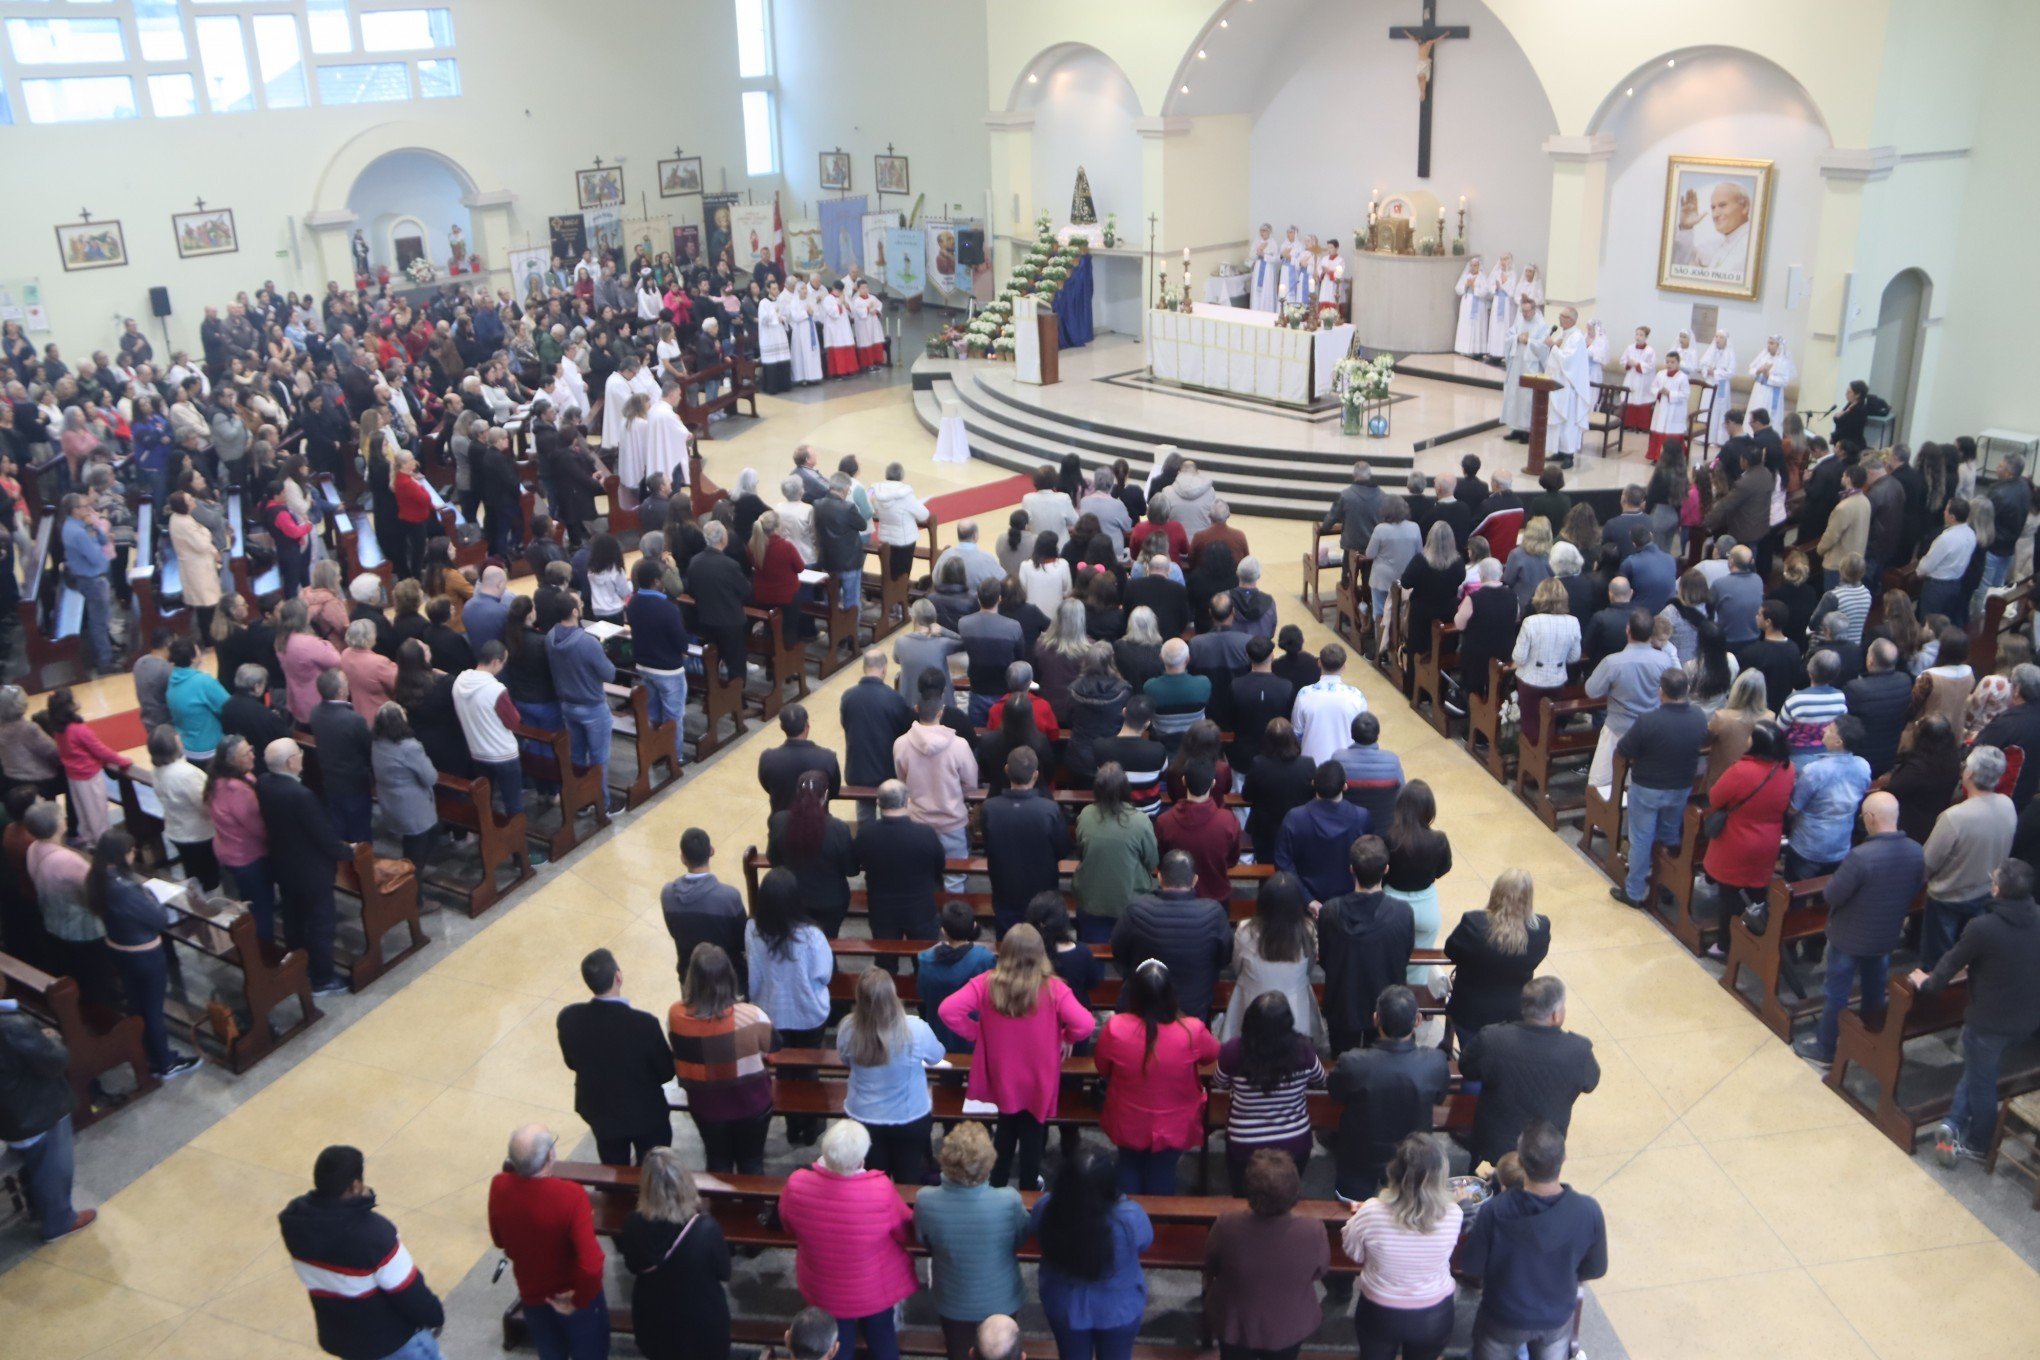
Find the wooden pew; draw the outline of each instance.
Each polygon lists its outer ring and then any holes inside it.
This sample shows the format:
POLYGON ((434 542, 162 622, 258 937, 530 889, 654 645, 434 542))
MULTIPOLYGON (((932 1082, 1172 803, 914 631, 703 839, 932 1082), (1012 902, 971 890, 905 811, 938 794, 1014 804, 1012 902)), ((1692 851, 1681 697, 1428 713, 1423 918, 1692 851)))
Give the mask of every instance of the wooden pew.
MULTIPOLYGON (((450 878, 434 878, 427 881, 466 897, 469 917, 478 917, 506 892, 514 890, 535 875, 530 862, 525 815, 521 811, 507 818, 495 812, 491 782, 483 775, 470 780, 440 772, 435 790, 436 808, 441 821, 476 833, 481 874, 478 882, 469 885, 450 878), (507 866, 514 874, 507 886, 500 881, 501 871, 507 866)), ((606 790, 601 790, 602 805, 606 810, 606 790)), ((422 878, 426 866, 420 865, 415 868, 422 878)), ((567 807, 563 791, 562 808, 567 807)))
POLYGON ((360 900, 365 941, 363 953, 348 965, 350 991, 360 993, 390 968, 422 950, 429 941, 420 921, 416 873, 389 889, 378 885, 373 866, 376 859, 373 842, 354 843, 354 858, 336 865, 336 889, 360 900), (386 959, 383 952, 384 936, 399 925, 408 928, 409 944, 386 959))
POLYGON ((1752 934, 1739 915, 1730 922, 1726 946, 1726 965, 1719 984, 1786 1042, 1791 1042, 1795 1021, 1822 1010, 1824 1002, 1820 989, 1808 986, 1786 962, 1786 944, 1825 936, 1829 911, 1823 895, 1829 876, 1795 882, 1774 878, 1768 890, 1769 924, 1763 935, 1752 934), (1758 982, 1754 1002, 1740 987, 1745 971, 1758 982), (1799 999, 1788 1005, 1780 994, 1781 981, 1789 982, 1799 999))
POLYGON ((604 476, 602 484, 608 503, 606 519, 607 531, 613 535, 641 532, 644 528, 641 515, 635 506, 627 508, 622 503, 622 488, 619 476, 612 472, 604 476))
POLYGON ((1582 696, 1549 698, 1541 707, 1540 722, 1520 728, 1515 793, 1552 830, 1557 830, 1560 814, 1578 809, 1583 801, 1575 799, 1558 800, 1552 796, 1549 783, 1558 762, 1591 755, 1598 741, 1599 729, 1585 725, 1566 727, 1566 719, 1605 710, 1605 701, 1586 698, 1582 696))
POLYGON ((191 630, 194 612, 181 602, 181 584, 174 576, 175 555, 165 543, 165 551, 158 555, 153 503, 143 496, 136 508, 136 541, 130 557, 128 581, 137 615, 131 638, 131 656, 138 657, 147 649, 150 638, 161 628, 179 636, 191 630), (180 603, 166 608, 163 600, 174 595, 180 603))
POLYGON ((1513 664, 1496 657, 1490 658, 1487 695, 1471 694, 1467 696, 1468 715, 1465 740, 1469 756, 1483 764, 1494 779, 1503 784, 1508 783, 1507 765, 1501 742, 1501 712, 1514 685, 1515 670, 1513 664), (1484 760, 1480 748, 1483 741, 1487 747, 1484 760))
POLYGON ((143 1045, 143 1026, 140 1017, 119 1015, 84 1001, 73 978, 53 976, 9 955, 0 952, 0 993, 18 1002, 22 1009, 57 1031, 69 1054, 68 1080, 72 1089, 74 1125, 81 1130, 120 1107, 94 1108, 90 1088, 100 1076, 127 1066, 134 1078, 136 1097, 154 1090, 161 1084, 150 1071, 143 1045))
POLYGON ((747 730, 744 709, 745 676, 741 674, 725 678, 717 647, 713 644, 699 644, 699 654, 702 664, 701 677, 690 676, 690 700, 698 687, 701 697, 705 723, 702 735, 694 744, 696 760, 706 759, 724 744, 721 729, 725 718, 733 724, 730 740, 741 738, 747 730))
POLYGON ((260 941, 253 913, 244 911, 235 916, 224 929, 206 918, 187 911, 179 901, 166 903, 171 919, 169 939, 241 973, 249 1022, 231 1039, 221 1035, 225 1062, 238 1075, 324 1017, 314 1002, 309 979, 308 958, 303 950, 288 950, 260 941), (298 1021, 280 1030, 272 1027, 270 1018, 276 1009, 293 998, 299 1003, 298 1021))
POLYGON ((1689 803, 1684 814, 1680 845, 1670 848, 1659 846, 1654 851, 1655 868, 1653 893, 1649 906, 1674 937, 1692 953, 1698 955, 1705 951, 1705 935, 1716 927, 1713 922, 1702 923, 1694 914, 1695 889, 1707 843, 1702 826, 1706 809, 1702 805, 1689 803), (1669 896, 1669 914, 1659 911, 1659 903, 1669 896))
POLYGON ((106 774, 114 780, 123 814, 123 828, 134 839, 139 860, 146 867, 160 866, 168 862, 161 807, 154 797, 152 772, 136 765, 121 769, 108 770, 106 774), (146 787, 151 790, 146 797, 140 791, 146 787))
POLYGON ((1605 796, 1589 781, 1584 793, 1584 812, 1579 840, 1580 853, 1597 864, 1607 876, 1619 884, 1626 879, 1628 861, 1624 816, 1624 805, 1629 773, 1629 761, 1618 753, 1613 758, 1611 783, 1605 796), (1607 845, 1597 857, 1594 847, 1596 839, 1605 839, 1607 845))
POLYGON ((1346 553, 1335 599, 1334 629, 1349 640, 1355 650, 1364 655, 1376 633, 1377 623, 1373 616, 1371 585, 1372 560, 1363 553, 1346 553))
MULTIPOLYGON (((1342 531, 1325 529, 1319 524, 1312 525, 1310 546, 1302 558, 1302 584, 1300 597, 1311 615, 1322 623, 1337 605, 1336 595, 1328 597, 1321 586, 1324 572, 1342 568, 1346 564, 1336 552, 1331 562, 1324 561, 1324 549, 1328 540, 1335 545, 1339 542, 1342 531)), ((1335 591, 1344 588, 1343 576, 1335 587, 1335 591)))
POLYGON ((759 716, 767 720, 775 718, 786 701, 785 689, 790 681, 796 685, 796 698, 808 697, 805 642, 796 635, 790 642, 784 635, 789 606, 745 606, 750 654, 764 658, 768 687, 760 705, 759 716))
POLYGON ((1405 652, 1408 604, 1408 594, 1399 581, 1390 585, 1387 618, 1376 622, 1376 637, 1379 644, 1374 656, 1376 666, 1406 699, 1410 695, 1414 669, 1405 652))
POLYGON ((2014 589, 2003 593, 1987 592, 1983 614, 1972 636, 1971 651, 1972 670, 1979 676, 1992 673, 1995 668, 1999 639, 2010 622, 2016 624, 2031 609, 2034 584, 2033 578, 2029 578, 2014 589))
MULTIPOLYGON (((538 783, 558 785, 561 825, 546 839, 549 858, 557 862, 576 845, 609 825, 608 790, 603 786, 599 766, 580 767, 571 760, 571 739, 565 728, 551 733, 520 722, 511 730, 520 742, 521 767, 538 783), (579 830, 579 813, 592 809, 594 821, 586 834, 579 830), (527 741, 543 745, 549 754, 539 755, 522 744, 527 741)), ((530 873, 527 853, 522 863, 525 875, 530 873)))
POLYGON ((649 693, 642 684, 625 687, 611 684, 604 687, 606 696, 613 701, 621 699, 624 705, 622 712, 612 711, 612 732, 630 739, 634 747, 637 770, 636 778, 625 790, 627 808, 636 809, 656 793, 681 778, 683 771, 678 749, 680 723, 676 717, 654 725, 649 718, 649 693), (664 776, 654 779, 654 771, 663 765, 664 776))
POLYGON ((841 580, 834 573, 824 573, 824 580, 818 584, 822 598, 803 607, 805 616, 817 620, 828 635, 827 645, 820 648, 820 677, 826 680, 860 655, 859 634, 861 600, 843 600, 841 580))
POLYGON ((1458 669, 1460 630, 1441 620, 1433 620, 1430 651, 1415 658, 1413 682, 1409 697, 1410 706, 1420 712, 1427 699, 1431 707, 1429 721, 1438 733, 1449 738, 1450 718, 1445 707, 1446 678, 1458 669))
POLYGON ((31 559, 24 570, 17 610, 17 623, 28 667, 21 684, 30 693, 42 692, 67 682, 64 677, 80 681, 90 677, 90 663, 85 654, 82 632, 83 598, 65 584, 51 557, 59 517, 47 509, 37 527, 31 559))
POLYGON ((705 519, 717 503, 727 498, 727 492, 715 485, 706 475, 704 461, 698 449, 690 447, 688 457, 689 475, 687 488, 693 511, 697 519, 705 519))

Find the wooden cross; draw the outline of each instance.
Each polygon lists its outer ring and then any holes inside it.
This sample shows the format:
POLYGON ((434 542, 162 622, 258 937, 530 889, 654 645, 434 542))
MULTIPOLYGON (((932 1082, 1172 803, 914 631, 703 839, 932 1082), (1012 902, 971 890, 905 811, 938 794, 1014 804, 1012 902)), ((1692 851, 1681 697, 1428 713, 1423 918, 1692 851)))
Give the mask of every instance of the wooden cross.
POLYGON ((205 202, 202 197, 195 200, 195 206, 199 211, 203 211, 205 208, 205 202))
POLYGON ((602 168, 604 164, 603 158, 598 155, 594 160, 594 166, 598 169, 602 168))
POLYGON ((81 222, 89 224, 93 215, 87 210, 82 207, 79 211, 81 222))
POLYGON ((1420 100, 1418 131, 1418 178, 1430 178, 1430 167, 1435 48, 1442 40, 1470 38, 1470 27, 1463 25, 1439 25, 1436 20, 1436 0, 1422 0, 1422 24, 1393 26, 1388 35, 1394 40, 1408 39, 1416 43, 1420 60, 1417 72, 1420 100))
POLYGON ((682 158, 684 154, 682 149, 680 146, 676 145, 674 153, 675 158, 682 158))

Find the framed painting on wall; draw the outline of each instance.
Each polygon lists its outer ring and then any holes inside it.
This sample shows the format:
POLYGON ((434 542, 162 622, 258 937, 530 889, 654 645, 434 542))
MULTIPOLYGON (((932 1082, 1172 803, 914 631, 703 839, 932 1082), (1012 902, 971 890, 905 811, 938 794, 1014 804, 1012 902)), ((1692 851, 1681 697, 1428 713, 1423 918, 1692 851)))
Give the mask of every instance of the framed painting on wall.
POLYGON ((172 223, 180 259, 237 252, 239 247, 233 212, 229 209, 208 209, 200 211, 172 214, 172 223))
POLYGON ((1759 297, 1771 205, 1773 161, 1674 156, 1669 157, 1657 283, 1658 288, 1752 302, 1759 297))
POLYGON ((905 195, 910 193, 909 161, 906 156, 882 154, 875 156, 875 180, 877 191, 882 194, 898 194, 905 195))
POLYGON ((658 161, 658 174, 661 197, 673 197, 701 194, 702 190, 702 157, 683 157, 658 161))
POLYGON ((103 222, 85 222, 56 226, 55 231, 63 267, 67 272, 125 266, 129 263, 121 224, 117 219, 103 222))
POLYGON ((584 210, 622 206, 625 196, 623 169, 619 166, 598 167, 576 172, 578 200, 578 206, 584 210))
POLYGON ((851 159, 848 153, 835 151, 819 153, 820 187, 825 191, 848 191, 851 186, 851 159))

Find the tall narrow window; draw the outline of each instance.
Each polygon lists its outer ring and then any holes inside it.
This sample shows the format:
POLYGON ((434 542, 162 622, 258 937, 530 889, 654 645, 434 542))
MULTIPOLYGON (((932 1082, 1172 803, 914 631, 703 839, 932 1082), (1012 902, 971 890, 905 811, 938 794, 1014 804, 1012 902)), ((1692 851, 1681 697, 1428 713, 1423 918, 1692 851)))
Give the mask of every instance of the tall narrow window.
POLYGON ((428 99, 453 97, 460 95, 460 78, 457 59, 449 58, 418 60, 419 90, 421 97, 428 99))
POLYGON ((37 124, 136 118, 138 114, 133 80, 125 75, 24 80, 22 84, 22 99, 30 121, 37 124))
POLYGON ((778 170, 776 140, 775 95, 766 90, 747 90, 741 96, 747 173, 752 176, 772 175, 778 170))
POLYGON ((773 54, 770 0, 734 0, 738 63, 741 83, 740 104, 747 174, 755 177, 776 174, 779 169, 779 151, 777 143, 777 90, 773 54))
POLYGON ((209 16, 196 19, 195 28, 209 104, 215 113, 252 111, 255 106, 240 18, 236 16, 209 16))
POLYGON ((252 26, 265 106, 272 109, 302 108, 309 103, 296 18, 289 14, 254 15, 252 26))
POLYGON ((773 68, 768 0, 735 0, 735 9, 740 77, 744 79, 759 79, 774 75, 773 68))
POLYGON ((188 72, 150 74, 147 78, 152 113, 158 118, 169 118, 195 115, 199 110, 194 78, 188 72))

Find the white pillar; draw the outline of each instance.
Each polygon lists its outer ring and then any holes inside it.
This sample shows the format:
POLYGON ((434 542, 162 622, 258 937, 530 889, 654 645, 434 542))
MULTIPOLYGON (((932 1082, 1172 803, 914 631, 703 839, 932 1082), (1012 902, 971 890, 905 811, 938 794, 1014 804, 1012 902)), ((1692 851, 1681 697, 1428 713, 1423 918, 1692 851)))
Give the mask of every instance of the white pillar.
POLYGON ((1552 195, 1549 230, 1549 256, 1545 273, 1547 304, 1555 317, 1557 308, 1568 304, 1578 309, 1583 319, 1591 315, 1595 305, 1606 222, 1608 164, 1614 149, 1614 140, 1605 134, 1583 136, 1553 136, 1543 146, 1552 163, 1552 195))

